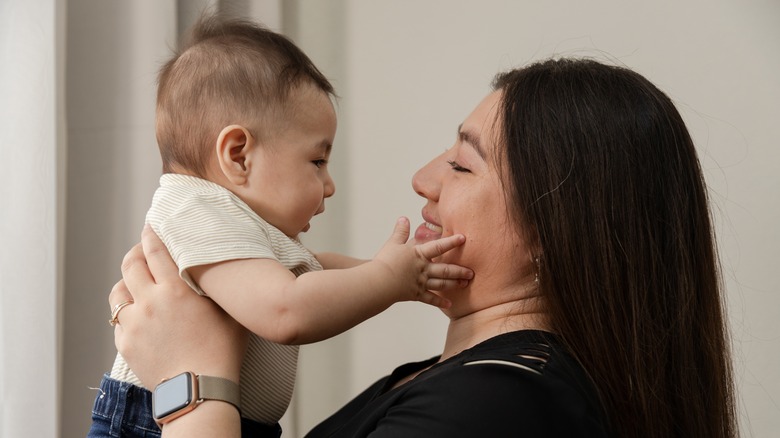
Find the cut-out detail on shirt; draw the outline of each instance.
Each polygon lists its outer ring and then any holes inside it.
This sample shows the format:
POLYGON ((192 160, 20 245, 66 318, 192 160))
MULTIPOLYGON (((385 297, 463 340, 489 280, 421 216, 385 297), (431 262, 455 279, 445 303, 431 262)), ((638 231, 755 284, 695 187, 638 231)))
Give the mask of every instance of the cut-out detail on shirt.
POLYGON ((518 368, 540 375, 543 374, 537 370, 532 368, 518 363, 502 360, 480 360, 476 361, 464 363, 464 365, 473 365, 490 364, 494 364, 510 366, 518 368))
POLYGON ((542 375, 551 354, 551 347, 546 344, 537 343, 522 348, 520 352, 512 356, 505 356, 501 358, 491 359, 479 359, 463 363, 465 365, 471 365, 492 364, 510 366, 534 373, 538 375, 542 375))

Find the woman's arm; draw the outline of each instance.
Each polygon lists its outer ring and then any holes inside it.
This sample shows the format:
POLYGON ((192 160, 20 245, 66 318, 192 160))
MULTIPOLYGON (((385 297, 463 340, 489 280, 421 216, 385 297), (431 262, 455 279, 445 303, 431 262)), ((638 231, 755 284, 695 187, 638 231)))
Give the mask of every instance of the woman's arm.
MULTIPOLYGON (((118 315, 119 324, 115 326, 115 345, 146 388, 153 388, 164 378, 169 378, 186 371, 225 378, 238 382, 247 339, 247 331, 210 300, 197 295, 180 279, 176 265, 155 233, 147 225, 142 234, 142 244, 136 246, 126 255, 122 265, 123 280, 116 284, 109 297, 111 308, 130 299, 134 300, 134 304, 124 307, 118 315)), ((238 411, 230 404, 218 401, 206 401, 192 411, 163 426, 163 436, 167 438, 184 437, 240 437, 240 422, 238 411)))
POLYGON ((227 403, 215 401, 208 401, 203 403, 196 409, 162 426, 162 438, 203 438, 210 437, 233 438, 241 437, 241 426, 239 413, 233 406, 227 403))

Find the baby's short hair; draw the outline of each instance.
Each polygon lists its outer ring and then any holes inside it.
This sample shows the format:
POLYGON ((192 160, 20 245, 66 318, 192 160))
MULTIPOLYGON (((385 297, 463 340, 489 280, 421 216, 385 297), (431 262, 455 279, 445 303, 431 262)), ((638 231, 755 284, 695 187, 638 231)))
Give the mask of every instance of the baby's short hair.
POLYGON ((177 169, 185 169, 203 178, 218 135, 222 128, 231 124, 243 124, 255 137, 264 135, 254 131, 259 121, 267 122, 276 116, 283 115, 292 90, 309 83, 332 97, 334 88, 305 54, 286 37, 247 20, 227 19, 212 15, 202 17, 193 27, 174 55, 161 69, 158 80, 156 119, 156 134, 163 164, 163 172, 169 173, 177 169))

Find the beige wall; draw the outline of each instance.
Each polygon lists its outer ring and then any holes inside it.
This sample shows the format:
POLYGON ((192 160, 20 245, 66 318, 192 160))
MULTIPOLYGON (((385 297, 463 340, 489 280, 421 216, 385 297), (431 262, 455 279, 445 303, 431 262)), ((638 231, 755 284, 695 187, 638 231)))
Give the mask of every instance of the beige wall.
MULTIPOLYGON (((346 197, 344 223, 350 253, 369 257, 382 245, 396 216, 408 214, 417 225, 423 203, 409 187, 413 172, 453 142, 456 127, 486 92, 496 71, 553 55, 582 55, 616 60, 644 74, 670 94, 682 112, 697 143, 714 204, 733 329, 737 378, 740 386, 742 426, 745 436, 772 436, 780 426, 780 372, 780 297, 774 276, 778 263, 780 208, 780 133, 777 129, 780 98, 780 4, 774 2, 665 2, 482 1, 478 2, 346 0, 338 3, 343 10, 342 27, 330 30, 343 35, 341 50, 329 50, 342 64, 333 72, 341 95, 339 137, 334 159, 350 163, 338 179, 337 197, 346 197)), ((336 375, 338 384, 344 383, 349 391, 334 398, 356 393, 401 362, 429 357, 441 351, 445 320, 436 310, 413 304, 398 305, 349 333, 344 349, 332 353, 343 358, 345 372, 336 375)), ((328 39, 330 31, 302 26, 304 48, 317 60, 327 55, 306 41, 328 39)), ((303 417, 306 427, 330 410, 319 407, 314 418, 303 417)), ((316 17, 317 2, 300 2, 316 17)), ((304 358, 303 371, 316 367, 304 358)), ((334 381, 326 379, 321 384, 333 387, 334 381)), ((319 228, 313 234, 330 232, 319 228)))
MULTIPOLYGON (((687 120, 698 144, 715 205, 730 303, 745 436, 771 436, 780 426, 776 402, 780 397, 780 378, 775 370, 780 360, 780 301, 772 274, 778 263, 780 207, 777 197, 780 135, 775 125, 780 109, 780 9, 776 3, 753 1, 731 6, 705 2, 628 4, 620 1, 577 2, 447 1, 253 1, 233 2, 294 38, 333 81, 339 95, 339 131, 332 161, 338 192, 303 240, 315 250, 330 249, 370 258, 386 239, 397 216, 407 215, 418 225, 423 202, 410 189, 412 173, 453 142, 456 127, 489 89, 490 78, 499 70, 554 54, 583 55, 614 59, 645 74, 673 97, 687 120)), ((106 294, 118 277, 122 254, 135 241, 160 169, 153 133, 154 74, 177 32, 177 0, 120 2, 68 0, 67 99, 69 123, 68 192, 63 378, 62 437, 83 436, 89 421, 89 409, 100 374, 110 367, 114 352, 107 316, 106 294)), ((441 350, 446 321, 437 310, 414 304, 403 304, 335 339, 303 348, 295 402, 285 421, 287 436, 299 436, 357 392, 402 362, 430 357, 441 350)))

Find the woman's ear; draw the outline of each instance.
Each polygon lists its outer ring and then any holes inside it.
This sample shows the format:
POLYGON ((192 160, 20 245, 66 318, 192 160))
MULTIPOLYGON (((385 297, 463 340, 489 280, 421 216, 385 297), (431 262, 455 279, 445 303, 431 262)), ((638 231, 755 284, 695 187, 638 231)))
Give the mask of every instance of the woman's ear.
POLYGON ((216 146, 217 157, 219 166, 222 172, 229 181, 236 185, 241 185, 245 184, 249 173, 247 166, 247 157, 251 150, 256 146, 255 140, 246 128, 240 125, 231 125, 222 129, 218 136, 216 146))

